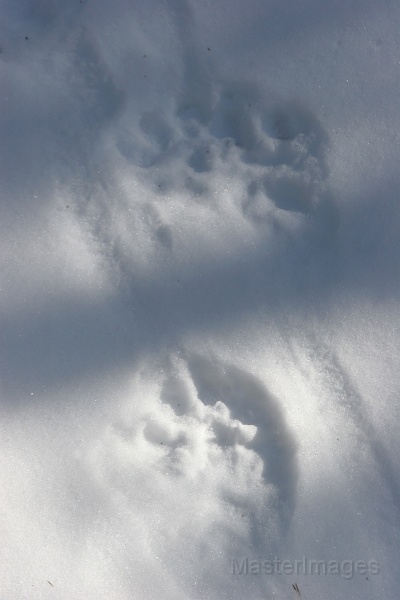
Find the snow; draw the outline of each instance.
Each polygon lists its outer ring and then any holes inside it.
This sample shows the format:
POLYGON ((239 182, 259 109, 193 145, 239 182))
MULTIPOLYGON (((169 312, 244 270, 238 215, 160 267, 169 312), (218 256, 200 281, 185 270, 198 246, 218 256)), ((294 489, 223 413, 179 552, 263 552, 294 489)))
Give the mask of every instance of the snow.
POLYGON ((188 600, 397 599, 400 540, 399 403, 399 144, 398 83, 400 72, 399 5, 392 1, 266 1, 120 0, 113 1, 0 0, 1 203, 0 238, 1 299, 0 472, 0 593, 2 600, 39 599, 188 600), (308 565, 319 560, 319 574, 308 565))

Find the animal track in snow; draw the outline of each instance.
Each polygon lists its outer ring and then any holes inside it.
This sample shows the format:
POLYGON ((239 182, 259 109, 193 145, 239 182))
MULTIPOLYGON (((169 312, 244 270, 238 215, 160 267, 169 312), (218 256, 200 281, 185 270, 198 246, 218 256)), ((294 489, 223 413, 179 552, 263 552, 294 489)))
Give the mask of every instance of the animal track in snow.
POLYGON ((210 91, 207 101, 182 100, 174 115, 155 111, 144 114, 139 123, 139 138, 131 137, 131 150, 126 140, 130 135, 125 131, 116 144, 127 160, 131 160, 140 167, 153 169, 152 176, 158 192, 164 194, 177 190, 186 190, 200 200, 221 187, 221 178, 225 179, 233 195, 238 194, 241 207, 246 217, 256 223, 279 211, 316 217, 324 216, 335 220, 331 201, 325 183, 327 172, 324 153, 327 137, 318 121, 311 112, 293 102, 279 103, 267 99, 256 86, 241 82, 234 84, 225 84, 217 91, 210 91))
POLYGON ((113 498, 122 497, 124 505, 144 519, 155 519, 162 535, 172 527, 188 535, 193 529, 201 528, 205 537, 210 528, 224 539, 226 528, 230 529, 229 539, 245 537, 249 540, 288 524, 294 509, 296 497, 297 469, 296 445, 287 425, 278 401, 270 395, 264 385, 253 376, 237 368, 190 353, 185 359, 174 357, 165 363, 161 378, 151 370, 143 377, 134 394, 131 414, 128 406, 125 412, 103 436, 93 456, 100 479, 113 498))

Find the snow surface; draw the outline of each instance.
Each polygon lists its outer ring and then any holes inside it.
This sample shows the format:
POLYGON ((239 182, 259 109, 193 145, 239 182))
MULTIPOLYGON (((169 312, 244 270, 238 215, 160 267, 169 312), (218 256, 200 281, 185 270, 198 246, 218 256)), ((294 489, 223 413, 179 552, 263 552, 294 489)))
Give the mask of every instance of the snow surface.
POLYGON ((41 599, 136 600, 398 599, 398 559, 400 550, 399 389, 399 152, 400 4, 390 0, 267 0, 113 0, 0 0, 1 241, 0 600, 41 599), (236 573, 231 561, 303 560, 377 562, 380 572, 336 573, 236 573))

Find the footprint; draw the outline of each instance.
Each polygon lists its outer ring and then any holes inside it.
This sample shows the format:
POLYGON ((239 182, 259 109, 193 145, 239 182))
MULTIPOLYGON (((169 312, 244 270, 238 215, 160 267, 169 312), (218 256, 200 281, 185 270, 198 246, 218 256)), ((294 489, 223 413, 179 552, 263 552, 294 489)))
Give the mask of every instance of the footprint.
POLYGON ((146 468, 150 481, 163 489, 169 485, 165 478, 185 495, 188 484, 199 496, 211 494, 220 502, 233 504, 234 511, 253 507, 253 502, 258 496, 259 510, 263 512, 267 506, 272 520, 282 525, 290 521, 296 503, 297 463, 296 443, 288 427, 278 402, 257 378, 235 367, 190 353, 185 360, 172 358, 152 398, 148 398, 145 409, 136 411, 131 420, 127 418, 117 421, 112 428, 112 435, 102 452, 112 486, 122 487, 121 491, 135 503, 134 486, 131 494, 129 482, 142 477, 146 468), (249 495, 252 489, 255 495, 253 501, 249 495))
MULTIPOLYGON (((255 86, 240 82, 211 86, 202 111, 199 97, 193 97, 193 102, 178 106, 167 103, 159 110, 152 108, 131 122, 128 112, 118 117, 115 132, 117 175, 114 179, 115 194, 110 194, 111 185, 107 176, 103 176, 102 190, 90 192, 92 201, 86 205, 88 226, 96 237, 99 230, 108 237, 111 250, 105 259, 114 265, 118 277, 124 277, 125 267, 133 273, 137 265, 152 264, 154 258, 168 261, 170 251, 182 257, 197 244, 214 256, 225 256, 230 264, 233 253, 250 244, 265 248, 271 239, 287 243, 288 237, 297 242, 303 239, 319 245, 328 244, 334 239, 339 223, 338 213, 327 187, 327 170, 324 153, 326 137, 315 116, 295 103, 272 101, 255 86)), ((88 42, 81 69, 93 74, 93 85, 99 95, 99 110, 108 97, 115 100, 109 111, 117 110, 117 92, 107 78, 103 81, 105 69, 96 53, 88 42)))
POLYGON ((121 153, 159 182, 157 194, 187 191, 195 202, 207 195, 216 208, 224 211, 214 190, 223 189, 221 178, 226 177, 233 192, 232 199, 245 218, 257 228, 263 228, 267 222, 280 224, 279 230, 285 229, 285 223, 290 229, 295 220, 302 228, 307 217, 309 226, 317 230, 335 232, 338 224, 337 212, 326 188, 327 171, 325 153, 327 137, 317 118, 307 109, 294 102, 277 102, 272 100, 255 85, 244 82, 222 83, 219 87, 210 85, 201 97, 191 93, 192 102, 184 101, 173 114, 153 110, 142 115, 139 124, 139 135, 136 140, 126 132, 122 133, 117 143, 121 153), (243 184, 250 190, 247 196, 242 192, 243 184))
POLYGON ((145 367, 137 375, 127 403, 114 418, 114 423, 99 434, 98 440, 88 457, 88 469, 97 487, 120 521, 127 525, 138 552, 157 556, 157 567, 166 573, 182 572, 189 567, 187 582, 189 590, 195 579, 201 585, 213 578, 217 581, 226 565, 227 557, 252 555, 256 549, 264 556, 276 552, 282 535, 290 525, 296 502, 297 462, 296 446, 279 403, 258 379, 243 370, 197 354, 180 352, 157 365, 145 367))

